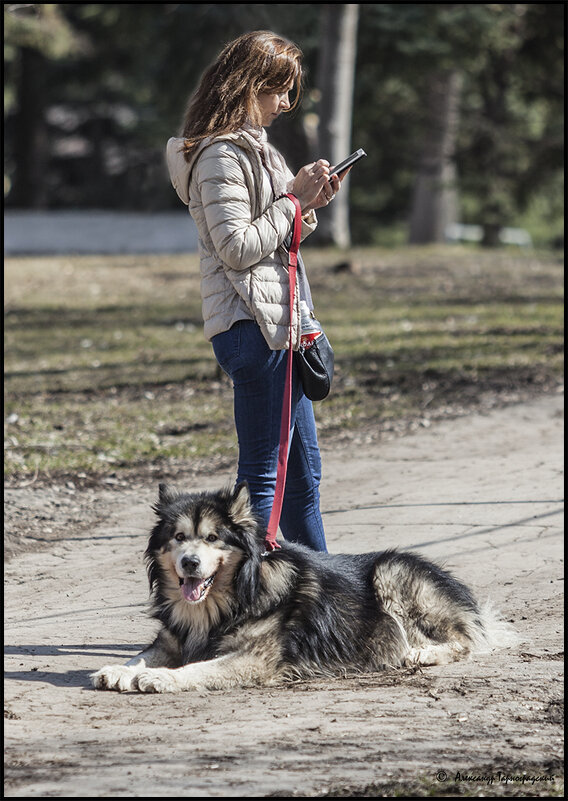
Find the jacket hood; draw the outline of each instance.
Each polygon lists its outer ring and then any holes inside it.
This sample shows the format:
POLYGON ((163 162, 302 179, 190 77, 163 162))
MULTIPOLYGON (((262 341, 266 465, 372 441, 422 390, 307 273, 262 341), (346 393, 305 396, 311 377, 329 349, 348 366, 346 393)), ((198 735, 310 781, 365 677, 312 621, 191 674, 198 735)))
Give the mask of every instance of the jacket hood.
POLYGON ((204 140, 195 151, 190 161, 186 160, 183 151, 184 139, 180 137, 172 137, 168 140, 166 150, 166 161, 168 168, 171 182, 177 194, 185 205, 189 205, 189 186, 193 167, 202 150, 214 142, 222 140, 229 140, 235 142, 246 149, 253 151, 257 149, 252 138, 245 132, 240 132, 224 135, 204 140))
POLYGON ((166 160, 170 176, 171 182, 177 194, 185 205, 189 205, 189 183, 192 166, 195 160, 195 156, 189 163, 185 158, 183 151, 184 138, 172 137, 167 141, 166 154, 166 160))

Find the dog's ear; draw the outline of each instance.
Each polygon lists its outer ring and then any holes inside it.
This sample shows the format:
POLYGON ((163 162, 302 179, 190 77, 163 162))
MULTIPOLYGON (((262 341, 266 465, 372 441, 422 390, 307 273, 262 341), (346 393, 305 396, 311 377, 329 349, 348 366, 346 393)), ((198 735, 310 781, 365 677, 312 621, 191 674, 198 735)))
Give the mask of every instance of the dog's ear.
POLYGON ((258 595, 260 584, 260 576, 261 556, 263 548, 263 539, 261 529, 252 507, 248 483, 244 481, 235 488, 229 503, 229 513, 234 523, 240 527, 239 546, 244 552, 245 556, 238 569, 236 579, 236 587, 238 600, 249 608, 254 604, 258 595))
POLYGON ((159 497, 156 506, 157 510, 164 508, 170 504, 179 496, 179 492, 171 485, 163 483, 159 483, 159 497))
POLYGON ((247 527, 254 526, 256 522, 252 508, 248 483, 243 480, 235 489, 229 502, 229 514, 236 525, 247 527))

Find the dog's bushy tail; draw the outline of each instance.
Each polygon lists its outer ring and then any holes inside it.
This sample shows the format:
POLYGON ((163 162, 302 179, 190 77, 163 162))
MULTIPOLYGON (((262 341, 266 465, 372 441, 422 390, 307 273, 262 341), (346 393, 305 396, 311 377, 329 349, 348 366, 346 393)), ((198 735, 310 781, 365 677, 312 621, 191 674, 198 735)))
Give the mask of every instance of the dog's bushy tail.
POLYGON ((522 642, 523 638, 510 622, 506 621, 502 615, 492 602, 488 600, 480 607, 479 614, 481 625, 478 637, 473 649, 478 652, 487 652, 497 649, 514 647, 522 642))

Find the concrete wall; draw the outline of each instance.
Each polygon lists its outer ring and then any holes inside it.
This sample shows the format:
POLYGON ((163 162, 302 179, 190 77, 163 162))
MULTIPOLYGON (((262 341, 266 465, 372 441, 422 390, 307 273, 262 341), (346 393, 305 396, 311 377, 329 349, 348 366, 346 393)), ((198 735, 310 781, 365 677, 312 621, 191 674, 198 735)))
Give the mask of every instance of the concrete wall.
POLYGON ((196 252, 198 244, 197 232, 192 219, 187 211, 157 213, 141 213, 88 210, 84 211, 4 211, 4 255, 127 253, 163 253, 196 252))

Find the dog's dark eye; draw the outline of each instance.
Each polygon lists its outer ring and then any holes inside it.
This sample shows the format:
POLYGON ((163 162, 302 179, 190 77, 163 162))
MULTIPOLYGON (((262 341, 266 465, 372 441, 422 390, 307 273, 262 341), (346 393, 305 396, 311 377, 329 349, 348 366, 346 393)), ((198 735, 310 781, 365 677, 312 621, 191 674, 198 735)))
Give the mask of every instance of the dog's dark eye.
POLYGON ((181 542, 185 540, 186 538, 185 534, 182 532, 177 532, 174 536, 175 540, 176 540, 179 542, 181 542))
POLYGON ((208 535, 206 539, 207 542, 213 542, 217 540, 219 538, 214 534, 212 533, 208 535))

